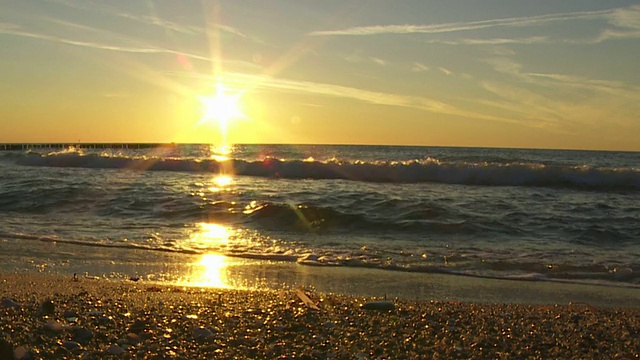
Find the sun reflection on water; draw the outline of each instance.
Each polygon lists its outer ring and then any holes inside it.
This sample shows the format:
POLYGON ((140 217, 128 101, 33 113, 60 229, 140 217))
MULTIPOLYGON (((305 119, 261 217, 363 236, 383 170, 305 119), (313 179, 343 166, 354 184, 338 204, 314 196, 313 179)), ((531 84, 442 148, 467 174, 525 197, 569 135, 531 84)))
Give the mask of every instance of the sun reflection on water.
POLYGON ((193 233, 190 240, 193 245, 198 248, 210 248, 215 247, 217 248, 227 246, 231 235, 231 231, 228 227, 214 223, 206 223, 202 222, 197 224, 199 228, 199 231, 193 233))
POLYGON ((224 175, 220 175, 215 177, 212 181, 216 186, 210 188, 211 191, 219 191, 229 186, 233 183, 233 178, 230 176, 224 175))
MULTIPOLYGON (((192 262, 179 284, 185 286, 211 287, 218 288, 231 288, 228 277, 228 271, 231 263, 228 257, 219 253, 212 252, 202 254, 197 261, 192 262)), ((223 251, 228 245, 233 231, 229 228, 221 224, 201 222, 197 224, 197 229, 191 234, 189 239, 190 247, 194 249, 200 249, 204 251, 223 251)))
POLYGON ((230 264, 227 257, 223 255, 210 253, 202 255, 201 260, 192 267, 192 272, 188 278, 187 284, 193 286, 220 288, 229 288, 233 287, 229 283, 227 272, 230 264))
POLYGON ((220 145, 218 146, 214 145, 210 145, 209 149, 211 154, 210 153, 210 158, 219 162, 223 162, 227 161, 231 158, 229 157, 232 152, 232 147, 228 145, 220 145))

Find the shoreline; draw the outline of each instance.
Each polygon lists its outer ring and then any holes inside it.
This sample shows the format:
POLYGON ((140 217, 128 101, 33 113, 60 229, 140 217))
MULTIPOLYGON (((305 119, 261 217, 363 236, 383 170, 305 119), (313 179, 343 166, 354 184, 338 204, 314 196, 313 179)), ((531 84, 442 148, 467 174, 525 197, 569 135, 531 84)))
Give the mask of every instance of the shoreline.
POLYGON ((305 293, 319 310, 307 304, 293 290, 239 290, 155 285, 141 281, 112 281, 79 277, 79 282, 62 275, 0 273, 0 336, 20 358, 123 358, 234 358, 367 359, 474 358, 479 359, 510 358, 637 358, 640 354, 640 309, 598 307, 582 303, 562 305, 535 305, 399 299, 387 299, 394 309, 384 311, 366 310, 361 305, 383 299, 304 289, 305 293))
MULTIPOLYGON (((15 262, 11 267, 8 258, 4 267, 0 269, 0 274, 45 274, 70 278, 76 273, 80 276, 87 275, 116 280, 138 278, 144 283, 165 286, 177 285, 183 286, 255 290, 279 290, 299 287, 312 288, 321 293, 337 293, 358 296, 399 298, 411 300, 460 301, 464 302, 542 305, 567 305, 571 303, 582 303, 600 307, 623 307, 640 309, 640 288, 568 282, 521 279, 502 279, 452 274, 428 273, 393 271, 371 268, 328 266, 310 266, 291 262, 230 257, 215 254, 207 262, 202 255, 181 255, 162 254, 150 262, 144 260, 146 254, 128 254, 132 262, 114 262, 110 260, 120 258, 118 248, 96 257, 91 256, 83 261, 68 261, 62 258, 49 258, 46 262, 34 263, 30 268, 15 262)), ((39 255, 33 258, 43 258, 46 254, 39 255)))
POLYGON ((85 252, 83 248, 56 242, 54 253, 47 248, 34 247, 26 248, 16 243, 8 242, 2 245, 6 252, 0 255, 0 273, 52 274, 72 277, 74 273, 120 280, 135 277, 150 283, 234 288, 254 290, 263 289, 278 290, 299 287, 313 288, 320 292, 349 294, 359 296, 399 298, 417 300, 458 301, 481 303, 506 303, 517 304, 566 305, 572 302, 580 302, 602 307, 619 307, 640 308, 640 288, 607 285, 521 279, 501 279, 449 274, 393 271, 372 268, 329 266, 310 266, 291 262, 234 257, 212 254, 199 255, 164 253, 155 253, 152 258, 145 250, 101 248, 99 252, 85 252))

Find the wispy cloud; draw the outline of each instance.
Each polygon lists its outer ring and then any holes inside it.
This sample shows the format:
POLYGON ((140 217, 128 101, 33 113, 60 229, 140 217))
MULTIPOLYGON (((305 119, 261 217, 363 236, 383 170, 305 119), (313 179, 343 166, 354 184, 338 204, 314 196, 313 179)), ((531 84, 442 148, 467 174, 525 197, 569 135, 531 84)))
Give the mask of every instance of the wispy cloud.
POLYGON ((164 48, 139 46, 127 46, 107 44, 95 42, 85 41, 50 35, 22 30, 19 26, 5 23, 0 28, 0 34, 17 36, 36 39, 53 42, 76 46, 96 49, 130 53, 149 54, 155 54, 162 53, 186 56, 193 59, 211 61, 210 57, 164 48))
POLYGON ((486 90, 498 96, 502 100, 498 101, 492 101, 480 100, 479 102, 486 105, 490 105, 509 112, 511 116, 519 119, 524 122, 535 122, 544 127, 555 126, 566 117, 560 110, 564 103, 547 97, 530 90, 521 87, 508 85, 496 82, 484 82, 480 85, 486 90))
POLYGON ((521 64, 510 58, 494 58, 486 61, 495 71, 510 76, 504 81, 483 81, 480 86, 493 95, 497 96, 497 100, 477 99, 477 103, 494 108, 524 121, 536 121, 547 127, 552 127, 558 132, 566 132, 573 128, 576 132, 581 126, 596 127, 605 122, 625 127, 636 126, 636 115, 640 110, 640 87, 617 81, 591 79, 569 75, 524 72, 521 64))
POLYGON ((613 95, 617 97, 634 98, 640 100, 640 86, 630 84, 619 81, 593 79, 570 75, 551 73, 542 73, 522 72, 523 66, 511 58, 505 57, 498 57, 483 60, 492 66, 495 71, 511 76, 518 79, 523 82, 549 88, 555 88, 562 87, 566 89, 583 90, 613 95))
POLYGON ((313 36, 370 36, 386 34, 435 34, 460 32, 501 27, 513 27, 538 26, 556 22, 596 20, 602 21, 601 28, 596 36, 585 38, 569 38, 542 36, 537 36, 514 38, 509 37, 491 38, 437 39, 427 39, 427 43, 438 43, 452 45, 497 45, 520 44, 551 44, 555 43, 576 44, 593 44, 615 39, 640 38, 640 5, 631 5, 633 6, 594 11, 583 11, 552 14, 524 17, 517 17, 466 22, 457 22, 438 24, 418 25, 414 24, 392 25, 378 25, 354 27, 342 29, 315 31, 307 34, 313 36))
POLYGON ((387 65, 387 61, 383 59, 377 57, 365 56, 359 51, 354 52, 342 57, 344 60, 350 63, 374 63, 383 66, 387 65))
MULTIPOLYGON (((430 98, 414 96, 406 96, 389 93, 372 91, 325 83, 302 81, 271 77, 267 76, 227 72, 224 76, 225 81, 231 86, 235 86, 253 91, 268 90, 290 92, 298 94, 303 93, 333 97, 350 99, 378 105, 394 106, 417 109, 437 114, 455 116, 495 122, 516 123, 513 119, 474 112, 458 107, 454 105, 430 98)), ((176 76, 188 76, 208 79, 212 77, 207 75, 175 73, 176 76)))
MULTIPOLYGON (((104 14, 110 16, 119 17, 143 24, 155 26, 178 33, 193 35, 202 35, 206 34, 207 29, 190 24, 183 24, 167 20, 155 15, 136 14, 125 12, 109 7, 107 2, 90 3, 83 1, 55 0, 47 0, 48 2, 78 10, 87 11, 104 14)), ((219 24, 209 24, 215 29, 244 38, 248 38, 248 36, 236 28, 227 25, 219 24)))
POLYGON ((535 82, 539 85, 545 85, 549 87, 556 86, 560 86, 573 89, 577 91, 586 91, 603 95, 608 95, 622 101, 632 100, 635 104, 640 104, 640 86, 632 85, 618 81, 590 79, 574 76, 559 74, 528 73, 524 74, 529 80, 539 79, 535 82))
POLYGON ((435 39, 431 39, 424 41, 427 43, 436 43, 450 45, 498 45, 521 44, 538 44, 556 42, 558 41, 552 40, 545 36, 533 36, 535 37, 517 38, 499 38, 477 39, 463 39, 453 40, 435 39))
MULTIPOLYGON (((142 39, 132 38, 119 33, 53 18, 42 18, 42 20, 57 25, 56 31, 46 33, 35 31, 27 30, 17 24, 5 22, 0 22, 0 35, 4 35, 21 37, 91 49, 134 54, 163 54, 174 55, 182 59, 187 59, 202 61, 209 63, 220 60, 210 56, 183 49, 157 46, 145 43, 142 39), (69 33, 75 37, 67 37, 55 33, 69 33), (74 38, 77 36, 81 36, 89 40, 74 38)), ((238 60, 224 59, 227 64, 231 63, 252 69, 258 68, 255 63, 238 60)))
POLYGON ((412 72, 425 72, 429 70, 429 68, 427 65, 417 62, 415 63, 414 63, 411 69, 412 72))
POLYGON ((386 65, 386 61, 382 59, 373 57, 374 58, 371 58, 372 61, 377 64, 382 66, 386 65))
POLYGON ((608 16, 609 22, 613 25, 623 28, 636 29, 640 29, 640 5, 634 5, 629 7, 616 9, 608 16))
POLYGON ((574 12, 525 17, 518 17, 467 22, 460 22, 426 25, 381 25, 358 27, 354 27, 345 29, 316 31, 309 33, 309 35, 316 36, 335 36, 340 35, 357 36, 361 36, 385 34, 409 34, 414 33, 429 34, 455 32, 498 27, 531 26, 554 22, 570 20, 589 20, 601 18, 605 16, 611 16, 616 10, 603 10, 599 11, 574 12))

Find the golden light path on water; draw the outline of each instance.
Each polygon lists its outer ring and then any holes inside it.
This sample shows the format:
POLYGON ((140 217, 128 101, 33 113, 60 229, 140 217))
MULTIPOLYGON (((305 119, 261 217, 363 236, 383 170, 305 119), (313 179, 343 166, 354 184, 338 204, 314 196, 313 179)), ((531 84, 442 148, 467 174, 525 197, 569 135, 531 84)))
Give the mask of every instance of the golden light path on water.
MULTIPOLYGON (((232 260, 219 252, 211 252, 202 254, 198 261, 190 264, 188 273, 179 282, 181 285, 190 286, 220 288, 233 288, 229 278, 229 272, 230 268, 233 264, 232 260)), ((223 225, 215 223, 202 222, 197 224, 197 229, 189 237, 187 245, 191 248, 207 250, 208 249, 222 251, 229 247, 230 238, 233 233, 232 229, 223 225)), ((233 182, 233 177, 222 172, 211 179, 211 186, 207 189, 212 192, 221 192, 229 189, 233 182)), ((217 161, 224 163, 229 159, 225 157, 231 152, 229 147, 217 147, 211 146, 212 159, 215 155, 217 161)))
MULTIPOLYGON (((228 272, 232 262, 228 257, 222 254, 213 252, 202 254, 197 262, 192 263, 188 268, 187 272, 178 283, 179 285, 203 287, 224 288, 232 288, 229 279, 228 272)), ((189 242, 193 247, 202 248, 225 248, 228 244, 231 233, 230 229, 222 225, 211 223, 198 223, 198 231, 193 233, 190 237, 189 242)))

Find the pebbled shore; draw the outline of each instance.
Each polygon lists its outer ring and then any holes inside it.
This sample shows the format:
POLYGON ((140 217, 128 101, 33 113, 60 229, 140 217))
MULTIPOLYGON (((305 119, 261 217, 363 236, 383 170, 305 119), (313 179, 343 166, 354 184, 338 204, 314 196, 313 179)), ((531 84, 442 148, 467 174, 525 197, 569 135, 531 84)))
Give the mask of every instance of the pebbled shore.
POLYGON ((11 351, 18 359, 131 359, 138 358, 161 359, 517 359, 640 359, 640 309, 598 308, 581 303, 553 306, 393 300, 393 310, 367 310, 376 299, 334 294, 324 294, 306 290, 309 300, 293 291, 246 291, 159 286, 132 281, 120 282, 81 278, 75 281, 69 278, 49 275, 1 274, 0 280, 0 360, 11 351))

